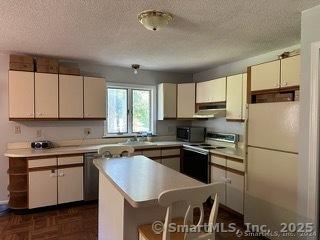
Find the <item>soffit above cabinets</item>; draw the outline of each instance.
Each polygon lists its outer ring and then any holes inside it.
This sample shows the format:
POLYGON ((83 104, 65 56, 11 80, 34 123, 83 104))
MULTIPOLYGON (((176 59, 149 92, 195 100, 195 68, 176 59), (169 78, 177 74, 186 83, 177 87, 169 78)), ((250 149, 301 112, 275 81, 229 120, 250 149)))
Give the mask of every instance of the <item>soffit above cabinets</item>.
POLYGON ((68 1, 64 0, 50 1, 42 1, 26 0, 21 3, 20 1, 1 1, 0 6, 0 16, 1 28, 0 47, 1 51, 28 53, 40 55, 62 56, 66 58, 87 60, 102 64, 123 66, 127 67, 134 63, 139 63, 144 69, 174 71, 184 71, 195 72, 228 62, 254 56, 285 47, 300 43, 300 25, 301 11, 320 4, 320 0, 302 0, 296 1, 288 0, 250 1, 246 0, 228 1, 193 1, 183 1, 129 0, 120 1, 108 0, 84 1, 68 1), (143 10, 155 8, 172 13, 175 20, 165 28, 155 32, 148 31, 137 21, 137 14, 143 10))

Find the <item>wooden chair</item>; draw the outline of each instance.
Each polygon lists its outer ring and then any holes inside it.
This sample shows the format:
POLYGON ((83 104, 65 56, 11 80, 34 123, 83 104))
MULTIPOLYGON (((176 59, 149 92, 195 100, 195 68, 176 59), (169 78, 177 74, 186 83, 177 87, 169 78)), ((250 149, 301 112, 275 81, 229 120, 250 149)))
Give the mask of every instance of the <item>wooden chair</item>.
POLYGON ((167 208, 165 220, 163 226, 163 230, 162 235, 155 233, 152 227, 152 224, 143 225, 138 228, 139 236, 139 240, 194 240, 198 239, 215 240, 215 232, 213 227, 215 226, 218 213, 219 199, 217 194, 217 190, 219 183, 213 183, 204 186, 171 190, 161 193, 158 199, 159 205, 167 208), (211 209, 208 225, 208 231, 204 232, 188 233, 179 232, 169 233, 169 224, 174 223, 178 225, 188 226, 193 225, 193 213, 194 209, 199 208, 200 210, 200 215, 199 220, 195 227, 198 228, 203 225, 204 213, 203 204, 210 196, 214 196, 214 203, 211 209), (179 202, 186 202, 188 206, 185 216, 182 218, 171 219, 173 203, 174 204, 179 202))
POLYGON ((114 146, 104 146, 99 148, 98 150, 98 154, 103 157, 110 158, 116 157, 129 156, 134 152, 134 148, 131 146, 125 146, 117 145, 119 146, 112 145, 114 146))

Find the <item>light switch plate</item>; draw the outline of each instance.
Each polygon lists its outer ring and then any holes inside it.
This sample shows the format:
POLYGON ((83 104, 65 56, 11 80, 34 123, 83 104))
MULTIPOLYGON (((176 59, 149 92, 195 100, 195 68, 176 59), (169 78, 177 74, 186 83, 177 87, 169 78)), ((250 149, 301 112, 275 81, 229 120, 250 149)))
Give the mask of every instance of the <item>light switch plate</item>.
POLYGON ((84 135, 87 136, 91 134, 92 130, 91 128, 84 128, 84 135))
POLYGON ((40 129, 39 128, 36 132, 36 137, 40 138, 41 136, 42 138, 42 130, 40 129))
POLYGON ((14 129, 15 134, 21 134, 21 126, 17 125, 19 126, 15 126, 14 129))

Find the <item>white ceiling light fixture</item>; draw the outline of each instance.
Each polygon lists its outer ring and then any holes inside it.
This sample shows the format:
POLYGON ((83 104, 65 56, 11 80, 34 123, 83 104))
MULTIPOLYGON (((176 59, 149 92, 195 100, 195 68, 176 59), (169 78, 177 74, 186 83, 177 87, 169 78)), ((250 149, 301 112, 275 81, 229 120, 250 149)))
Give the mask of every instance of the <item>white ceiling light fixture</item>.
POLYGON ((138 74, 138 70, 140 67, 140 65, 138 64, 132 64, 132 66, 131 66, 133 70, 134 74, 138 74))
POLYGON ((155 10, 147 10, 142 12, 138 15, 138 19, 141 24, 147 29, 152 31, 156 31, 170 23, 173 19, 173 17, 170 13, 166 12, 159 11, 155 10))

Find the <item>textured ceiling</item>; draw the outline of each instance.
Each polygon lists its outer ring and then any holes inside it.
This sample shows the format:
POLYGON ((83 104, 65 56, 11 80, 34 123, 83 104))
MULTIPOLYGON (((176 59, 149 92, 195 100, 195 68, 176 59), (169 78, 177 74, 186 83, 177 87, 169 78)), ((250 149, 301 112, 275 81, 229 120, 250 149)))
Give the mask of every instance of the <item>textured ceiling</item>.
POLYGON ((235 60, 253 56, 284 47, 300 43, 300 11, 320 4, 320 0, 90 0, 0 0, 0 51, 28 53, 38 55, 50 55, 65 58, 87 60, 103 64, 123 66, 127 67, 134 63, 141 64, 142 68, 146 69, 176 71, 197 71, 235 60), (167 10, 174 15, 174 23, 158 32, 147 31, 137 22, 137 13, 147 9, 167 10))

